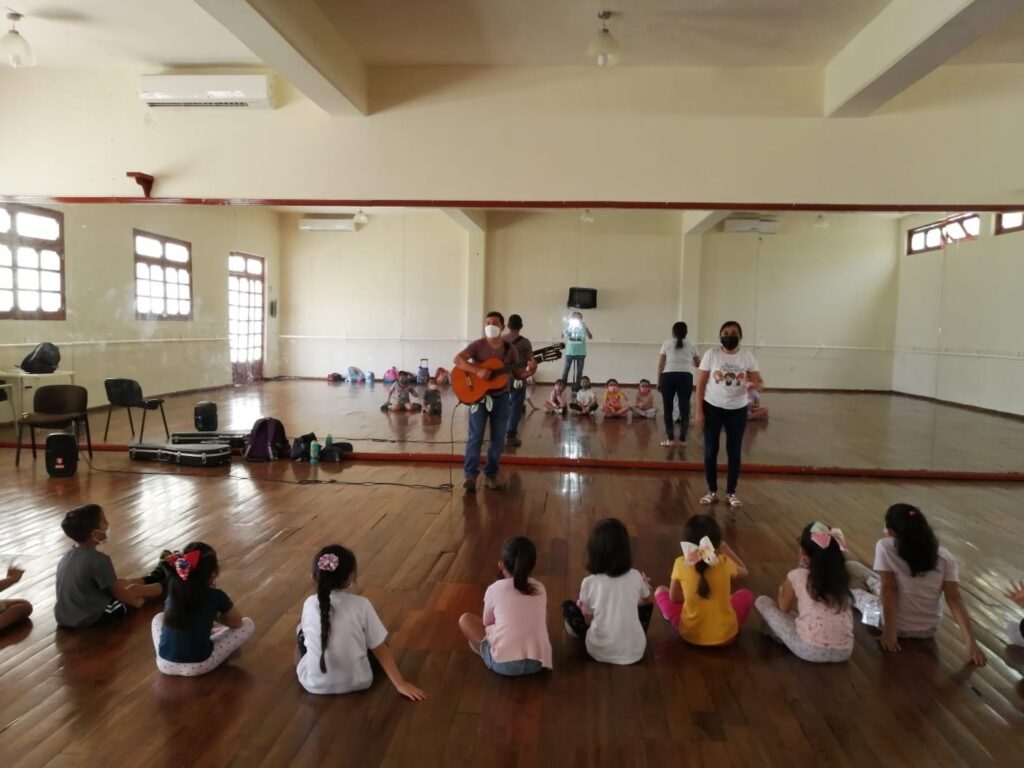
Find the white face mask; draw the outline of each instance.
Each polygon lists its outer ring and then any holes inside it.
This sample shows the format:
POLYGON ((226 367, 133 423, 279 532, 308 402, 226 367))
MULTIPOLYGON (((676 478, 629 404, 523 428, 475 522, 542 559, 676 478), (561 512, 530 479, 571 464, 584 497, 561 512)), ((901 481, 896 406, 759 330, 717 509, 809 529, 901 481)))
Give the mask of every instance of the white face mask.
POLYGON ((98 529, 93 530, 93 538, 94 542, 98 545, 103 544, 108 542, 109 538, 109 533, 98 529), (103 538, 97 538, 95 533, 99 533, 103 538))
POLYGON ((486 338, 491 339, 495 339, 500 335, 501 331, 499 327, 494 325, 485 325, 484 330, 484 334, 486 338))

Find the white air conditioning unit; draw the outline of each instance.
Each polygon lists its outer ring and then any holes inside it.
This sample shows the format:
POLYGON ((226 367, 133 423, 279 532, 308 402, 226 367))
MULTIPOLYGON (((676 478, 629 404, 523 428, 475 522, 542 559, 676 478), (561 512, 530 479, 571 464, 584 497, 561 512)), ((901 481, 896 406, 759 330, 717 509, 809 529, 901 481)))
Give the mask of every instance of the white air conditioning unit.
POLYGON ((773 235, 777 233, 778 227, 778 221, 749 218, 729 218, 724 221, 724 232, 729 233, 753 233, 765 235, 773 235))
POLYGON ((139 96, 149 107, 206 108, 222 107, 227 108, 253 108, 274 109, 272 76, 259 74, 242 75, 140 75, 139 96))
POLYGON ((357 224, 354 216, 335 216, 307 217, 299 219, 298 228, 301 231, 342 232, 353 232, 357 231, 357 224))

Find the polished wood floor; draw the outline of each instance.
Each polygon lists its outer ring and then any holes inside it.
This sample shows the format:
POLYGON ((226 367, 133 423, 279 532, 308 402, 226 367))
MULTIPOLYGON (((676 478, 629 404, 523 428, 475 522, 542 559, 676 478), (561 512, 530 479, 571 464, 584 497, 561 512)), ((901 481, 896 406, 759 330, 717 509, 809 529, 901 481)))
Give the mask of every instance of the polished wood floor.
MULTIPOLYGON (((558 600, 575 594, 583 574, 585 538, 595 520, 612 514, 625 520, 634 537, 635 563, 660 581, 668 578, 684 518, 696 511, 702 480, 692 473, 510 469, 508 490, 469 496, 429 489, 449 480, 449 467, 374 462, 318 468, 284 462, 200 471, 132 463, 121 453, 101 453, 72 480, 48 480, 41 460, 13 468, 13 451, 0 449, 0 568, 14 561, 26 568, 25 580, 4 595, 30 598, 37 608, 31 623, 0 636, 0 764, 7 766, 555 766, 1018 766, 1024 735, 1024 653, 1005 646, 1005 624, 1018 612, 1001 593, 1009 578, 1021 578, 1020 542, 1024 539, 1024 487, 1020 484, 894 482, 748 476, 741 485, 748 506, 734 514, 717 509, 728 540, 750 567, 754 593, 772 593, 794 561, 794 536, 812 518, 844 528, 855 556, 870 558, 886 506, 899 499, 921 504, 960 563, 964 594, 990 665, 982 669, 966 668, 956 627, 947 616, 935 641, 906 643, 900 655, 883 655, 870 633, 860 626, 852 661, 830 666, 804 664, 759 634, 756 616, 743 630, 736 647, 711 651, 685 647, 657 615, 643 662, 623 669, 586 661, 560 626, 558 600), (102 503, 111 522, 109 551, 122 575, 146 572, 160 549, 200 538, 216 546, 222 561, 221 585, 256 623, 256 636, 227 666, 201 679, 167 679, 157 672, 147 623, 158 607, 152 604, 115 628, 56 632, 52 615, 55 563, 68 544, 58 526, 65 510, 86 500, 102 503), (301 600, 311 592, 307 568, 315 549, 329 541, 352 546, 359 560, 358 587, 378 608, 403 672, 431 695, 422 705, 402 701, 383 678, 364 694, 320 698, 302 692, 290 663, 301 600), (460 611, 478 610, 502 540, 510 534, 527 534, 539 544, 538 578, 547 585, 555 671, 532 679, 508 680, 489 673, 467 647, 455 623, 460 611), (294 484, 309 479, 340 481, 333 484, 294 484)), ((250 407, 236 401, 231 419, 259 408, 256 395, 250 407)))
MULTIPOLYGON (((764 401, 771 411, 770 421, 750 424, 744 442, 744 461, 751 464, 893 470, 922 470, 994 473, 1024 473, 1024 420, 895 395, 848 393, 767 392, 764 401)), ((206 398, 218 403, 221 428, 248 429, 259 416, 274 415, 283 421, 290 436, 312 431, 322 438, 327 434, 352 441, 357 451, 384 453, 440 453, 459 452, 467 430, 464 406, 453 412, 456 400, 446 391, 443 416, 383 415, 378 410, 385 397, 385 387, 291 380, 170 397, 165 407, 171 430, 193 430, 193 404, 206 398)), ((520 429, 523 446, 508 451, 516 456, 702 462, 702 437, 691 429, 687 446, 667 449, 658 444, 665 438, 661 419, 632 421, 558 417, 529 409, 520 429)), ((112 417, 109 442, 124 445, 132 438, 122 409, 112 417)), ((147 440, 164 440, 159 414, 150 414, 147 423, 147 440)), ((101 442, 106 413, 104 408, 91 417, 94 441, 101 442)), ((539 407, 550 393, 550 387, 538 386, 531 398, 539 407)), ((0 427, 0 440, 14 439, 11 427, 0 427)))

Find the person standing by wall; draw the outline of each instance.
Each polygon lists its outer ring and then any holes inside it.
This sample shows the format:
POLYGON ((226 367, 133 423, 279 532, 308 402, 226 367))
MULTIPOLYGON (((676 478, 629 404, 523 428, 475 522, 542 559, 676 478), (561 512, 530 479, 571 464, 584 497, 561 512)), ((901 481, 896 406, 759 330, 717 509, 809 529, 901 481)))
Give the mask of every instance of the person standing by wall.
POLYGON ((689 421, 690 399, 693 389, 694 369, 701 364, 697 348, 686 339, 688 328, 686 323, 680 321, 672 325, 672 338, 663 343, 659 355, 657 380, 663 403, 663 415, 667 439, 660 444, 667 447, 676 445, 673 418, 676 398, 678 398, 681 425, 678 445, 685 445, 689 421))
MULTIPOLYGON (((527 380, 517 378, 511 381, 510 410, 506 438, 506 447, 517 447, 521 445, 521 441, 518 436, 518 426, 525 409, 527 394, 527 380)), ((521 335, 523 324, 521 316, 517 314, 511 314, 508 320, 507 329, 504 335, 505 339, 515 347, 520 363, 526 363, 531 359, 533 351, 532 345, 529 339, 521 335)))
POLYGON ((759 391, 763 390, 763 381, 756 361, 749 351, 739 349, 743 330, 738 322, 728 321, 720 327, 720 346, 707 350, 700 363, 697 381, 695 425, 704 429, 704 461, 708 492, 700 500, 701 505, 711 505, 718 501, 717 490, 717 458, 722 428, 726 433, 726 448, 728 460, 727 497, 729 505, 734 508, 742 507, 742 503, 736 493, 741 461, 741 448, 747 421, 747 384, 759 391))
MULTIPOLYGON (((481 449, 485 429, 490 425, 490 439, 484 471, 486 488, 493 490, 503 490, 505 485, 498 477, 501 457, 507 432, 510 405, 509 386, 490 393, 489 404, 485 402, 478 403, 470 409, 468 434, 464 459, 464 489, 471 493, 476 491, 481 449)), ((504 317, 500 312, 492 311, 485 316, 484 336, 472 342, 454 358, 455 367, 483 380, 490 379, 493 370, 481 364, 492 359, 499 359, 504 366, 519 365, 517 349, 508 341, 500 337, 505 326, 504 317)), ((509 374, 509 379, 530 377, 535 371, 537 363, 530 359, 524 368, 509 374)))
POLYGON ((571 315, 566 327, 563 331, 563 337, 566 341, 564 369, 561 377, 568 385, 570 368, 575 364, 575 372, 572 381, 572 391, 577 392, 580 388, 580 384, 583 373, 586 354, 586 341, 593 338, 592 334, 583 320, 582 312, 574 311, 571 315))

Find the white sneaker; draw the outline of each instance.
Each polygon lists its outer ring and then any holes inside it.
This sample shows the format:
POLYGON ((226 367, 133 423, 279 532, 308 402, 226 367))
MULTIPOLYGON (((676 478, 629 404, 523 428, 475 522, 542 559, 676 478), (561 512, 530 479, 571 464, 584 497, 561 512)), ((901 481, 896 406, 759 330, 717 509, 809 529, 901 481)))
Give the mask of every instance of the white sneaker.
POLYGON ((729 505, 733 508, 739 508, 743 506, 743 504, 736 494, 728 494, 727 498, 729 505))
POLYGON ((710 491, 699 499, 699 503, 706 506, 716 503, 718 500, 717 492, 710 491))
POLYGON ((566 619, 564 622, 564 626, 567 634, 574 638, 578 638, 579 637, 576 633, 571 627, 569 622, 566 619))

